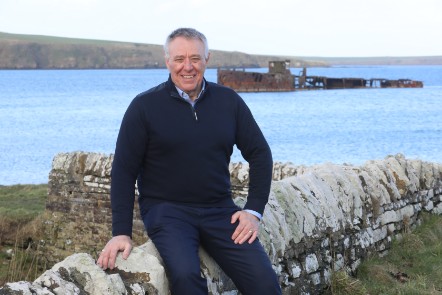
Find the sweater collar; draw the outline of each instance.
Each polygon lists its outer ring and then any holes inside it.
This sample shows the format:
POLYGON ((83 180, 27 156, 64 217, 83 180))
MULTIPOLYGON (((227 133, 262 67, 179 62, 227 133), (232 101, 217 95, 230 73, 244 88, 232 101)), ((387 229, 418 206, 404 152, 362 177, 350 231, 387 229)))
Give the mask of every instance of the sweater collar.
MULTIPOLYGON (((169 77, 167 83, 166 81, 169 90, 172 96, 177 96, 181 98, 183 98, 182 92, 183 92, 182 90, 177 87, 176 87, 171 78, 171 76, 169 73, 169 77)), ((207 91, 209 84, 206 80, 207 79, 203 78, 203 86, 201 91, 198 95, 198 98, 196 99, 200 99, 204 92, 205 93, 207 91)))

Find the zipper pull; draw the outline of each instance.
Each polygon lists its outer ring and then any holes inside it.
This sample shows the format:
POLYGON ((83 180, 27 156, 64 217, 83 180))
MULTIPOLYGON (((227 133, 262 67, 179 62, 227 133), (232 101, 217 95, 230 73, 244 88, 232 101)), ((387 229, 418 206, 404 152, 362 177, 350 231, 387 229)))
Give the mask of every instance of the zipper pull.
POLYGON ((189 104, 193 113, 195 120, 196 121, 198 121, 198 119, 196 111, 193 105, 191 104, 189 104))

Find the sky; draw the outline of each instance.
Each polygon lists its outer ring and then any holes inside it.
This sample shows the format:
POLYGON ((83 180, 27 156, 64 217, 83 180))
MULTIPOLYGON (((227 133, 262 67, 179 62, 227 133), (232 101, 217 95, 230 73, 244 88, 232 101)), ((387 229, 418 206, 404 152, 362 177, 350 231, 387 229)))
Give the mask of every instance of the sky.
POLYGON ((162 45, 170 32, 179 27, 192 27, 202 32, 207 37, 210 49, 268 55, 334 57, 405 56, 427 56, 442 55, 442 0, 241 0, 185 0, 38 0, 0 0, 0 32, 132 42, 162 45))

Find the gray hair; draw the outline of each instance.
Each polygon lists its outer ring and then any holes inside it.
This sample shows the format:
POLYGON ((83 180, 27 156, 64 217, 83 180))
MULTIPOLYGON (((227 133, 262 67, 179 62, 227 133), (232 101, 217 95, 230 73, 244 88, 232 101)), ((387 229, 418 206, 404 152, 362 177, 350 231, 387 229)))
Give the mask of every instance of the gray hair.
POLYGON ((199 40, 204 43, 205 51, 205 58, 207 59, 209 55, 208 43, 206 37, 200 32, 192 28, 179 28, 175 30, 168 36, 164 45, 164 50, 166 58, 169 58, 169 46, 171 42, 172 41, 176 38, 179 37, 183 37, 187 39, 195 39, 199 40))

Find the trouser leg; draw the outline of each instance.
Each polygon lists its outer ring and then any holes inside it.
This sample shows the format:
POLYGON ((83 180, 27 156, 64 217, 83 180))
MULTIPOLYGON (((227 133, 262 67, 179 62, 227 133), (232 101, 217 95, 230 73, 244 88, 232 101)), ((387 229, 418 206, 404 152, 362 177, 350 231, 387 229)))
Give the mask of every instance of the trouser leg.
POLYGON ((243 295, 275 295, 282 294, 277 278, 266 253, 258 240, 251 244, 246 243, 239 245, 234 243, 231 237, 237 225, 230 223, 231 217, 238 209, 234 207, 230 208, 196 208, 165 203, 155 205, 143 218, 149 236, 157 248, 164 262, 168 275, 173 295, 196 295, 208 293, 206 279, 201 277, 198 249, 200 243, 232 280, 243 295))
POLYGON ((214 208, 206 213, 201 223, 200 233, 202 245, 224 271, 233 281, 240 292, 244 295, 276 295, 281 294, 281 289, 275 272, 272 267, 267 254, 257 238, 251 245, 247 242, 241 245, 235 244, 231 238, 237 224, 231 224, 231 217, 237 209, 233 208, 229 210, 214 208))
POLYGON ((184 211, 170 204, 165 203, 153 206, 143 219, 145 225, 149 236, 152 240, 163 259, 168 276, 172 295, 208 295, 207 283, 206 279, 201 276, 200 267, 200 262, 198 254, 199 244, 199 233, 193 221, 193 218, 189 218, 189 212, 184 211))

